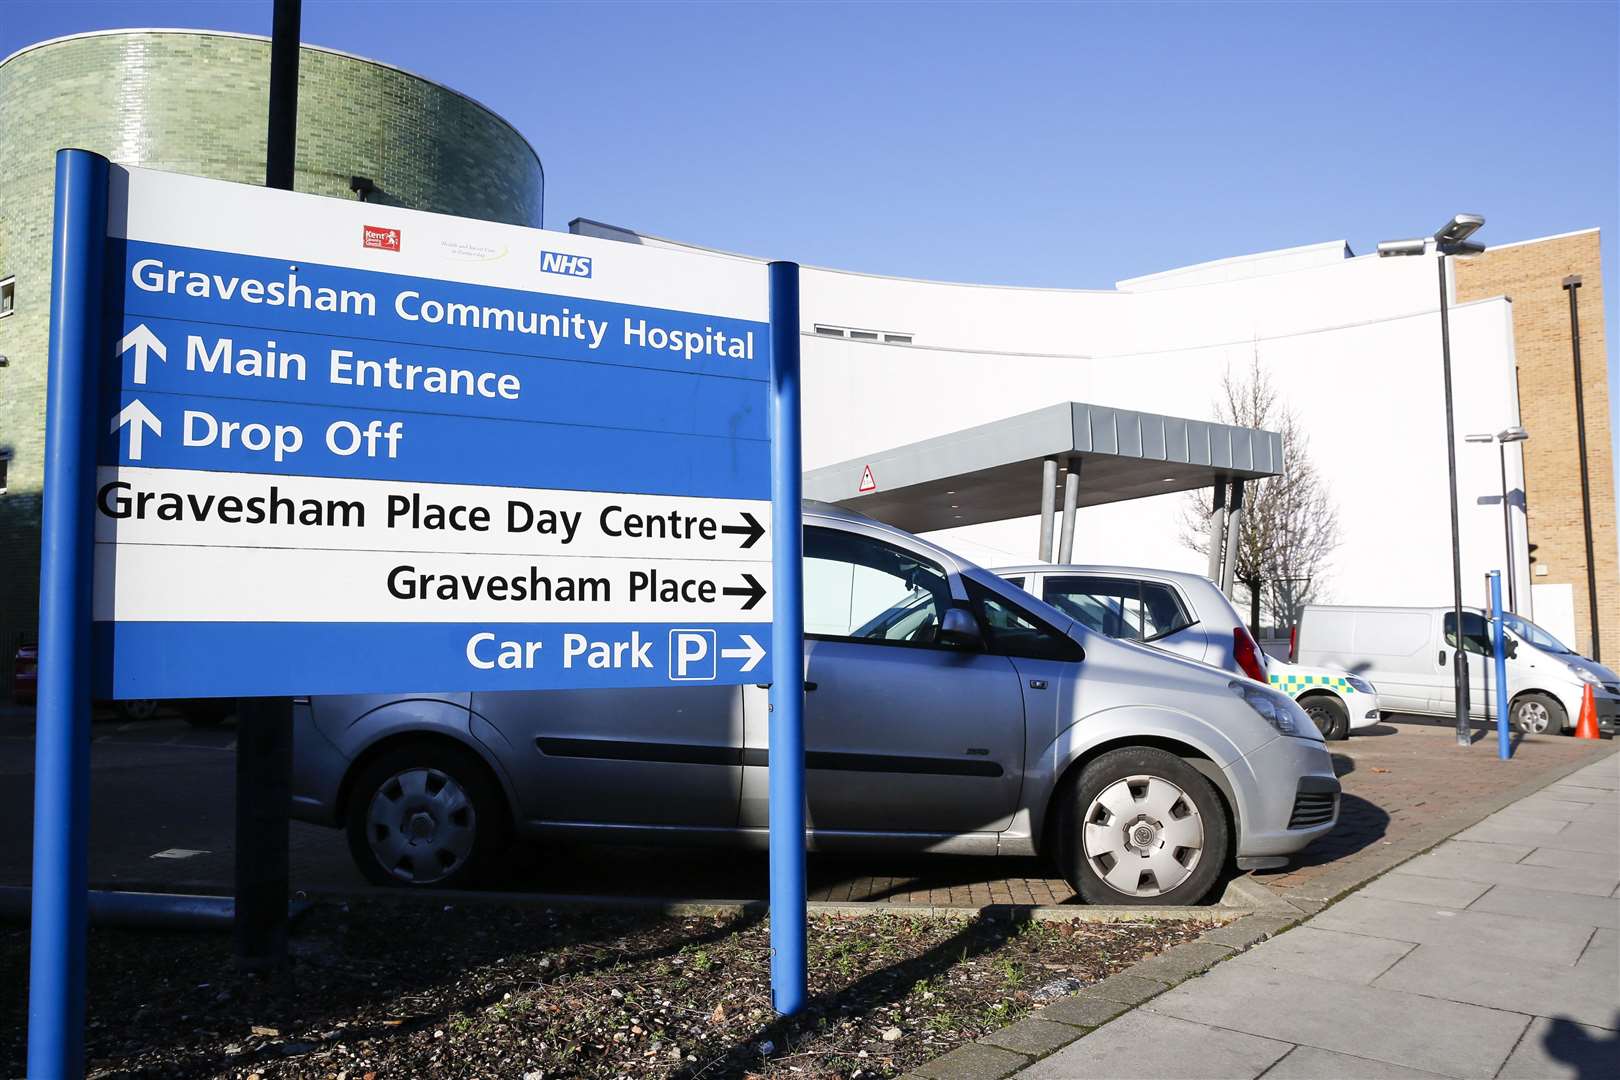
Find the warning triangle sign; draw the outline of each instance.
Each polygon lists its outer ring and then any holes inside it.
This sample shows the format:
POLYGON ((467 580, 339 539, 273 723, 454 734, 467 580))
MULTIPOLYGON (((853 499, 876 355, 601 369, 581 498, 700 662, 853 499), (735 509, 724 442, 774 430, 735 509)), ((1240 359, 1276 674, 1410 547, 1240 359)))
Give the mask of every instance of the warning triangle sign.
POLYGON ((871 466, 867 464, 863 469, 858 489, 858 493, 865 493, 875 491, 877 487, 871 466))

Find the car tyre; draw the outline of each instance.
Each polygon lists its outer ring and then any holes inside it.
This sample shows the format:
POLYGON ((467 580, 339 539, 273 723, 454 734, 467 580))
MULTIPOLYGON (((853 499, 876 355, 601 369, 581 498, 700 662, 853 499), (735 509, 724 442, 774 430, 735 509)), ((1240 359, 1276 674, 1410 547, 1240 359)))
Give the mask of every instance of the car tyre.
POLYGON ((508 830, 504 802, 488 767, 470 750, 438 742, 417 742, 391 748, 365 764, 353 779, 346 805, 346 829, 352 858, 368 880, 379 885, 422 888, 460 888, 475 884, 492 865, 504 846, 508 830))
POLYGON ((198 699, 179 703, 180 711, 184 720, 193 727, 210 728, 218 727, 231 716, 234 710, 234 701, 230 699, 198 699))
POLYGON ((1126 747, 1105 753, 1087 765, 1062 792, 1056 849, 1061 873, 1087 904, 1174 906, 1195 904, 1204 899, 1229 861, 1231 853, 1231 832, 1224 803, 1214 785, 1182 758, 1152 747, 1126 747))
POLYGON ((1514 700, 1511 709, 1512 724, 1523 734, 1563 734, 1567 727, 1567 717, 1563 706, 1549 695, 1539 692, 1529 692, 1514 700))
POLYGON ((120 719, 127 722, 141 722, 149 720, 155 717, 160 707, 160 702, 156 699, 125 699, 114 702, 114 711, 120 719))
POLYGON ((1332 741, 1344 740, 1348 737, 1350 720, 1348 710, 1338 698, 1324 693, 1319 693, 1308 696, 1299 702, 1308 716, 1316 726, 1325 740, 1332 741))

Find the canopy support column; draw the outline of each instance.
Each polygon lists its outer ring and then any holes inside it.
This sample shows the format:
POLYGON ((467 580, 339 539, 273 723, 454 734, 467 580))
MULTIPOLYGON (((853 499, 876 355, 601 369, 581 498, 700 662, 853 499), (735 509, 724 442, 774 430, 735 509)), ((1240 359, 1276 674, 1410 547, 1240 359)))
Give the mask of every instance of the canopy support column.
POLYGON ((1052 561, 1052 548, 1058 463, 1055 458, 1047 458, 1043 463, 1043 484, 1041 496, 1041 528, 1038 550, 1039 561, 1048 563, 1052 561))
POLYGON ((1058 563, 1067 564, 1072 561, 1073 542, 1076 520, 1081 461, 1074 459, 1070 463, 1065 482, 1065 487, 1061 537, 1059 546, 1058 563))

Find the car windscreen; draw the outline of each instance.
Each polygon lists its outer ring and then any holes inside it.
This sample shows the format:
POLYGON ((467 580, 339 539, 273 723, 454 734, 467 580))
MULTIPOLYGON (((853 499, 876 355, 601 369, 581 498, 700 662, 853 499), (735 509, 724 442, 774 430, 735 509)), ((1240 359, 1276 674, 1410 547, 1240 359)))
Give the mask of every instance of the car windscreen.
POLYGON ((1505 625, 1524 641, 1538 648, 1551 653, 1573 655, 1575 651, 1570 649, 1541 627, 1520 616, 1505 613, 1504 618, 1505 625))

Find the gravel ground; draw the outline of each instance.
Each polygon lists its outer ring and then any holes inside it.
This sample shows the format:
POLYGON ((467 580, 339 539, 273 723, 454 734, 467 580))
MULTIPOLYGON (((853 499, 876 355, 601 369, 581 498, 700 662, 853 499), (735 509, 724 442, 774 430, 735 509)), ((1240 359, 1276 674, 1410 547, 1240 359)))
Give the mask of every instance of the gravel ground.
MULTIPOLYGON (((809 929, 811 1007, 796 1023, 779 1022, 770 1010, 768 923, 761 917, 696 918, 384 901, 318 907, 298 923, 290 971, 271 979, 234 972, 228 935, 94 928, 90 938, 89 1076, 299 1077, 377 1080, 418 1077, 603 1078, 890 1077, 1010 1022, 1046 999, 1068 993, 1207 929, 1208 923, 1026 923, 921 916, 813 917, 809 929)), ((26 1007, 20 994, 0 1003, 0 1075, 21 1075, 26 1007)), ((27 929, 0 927, 0 987, 26 988, 27 929)))

